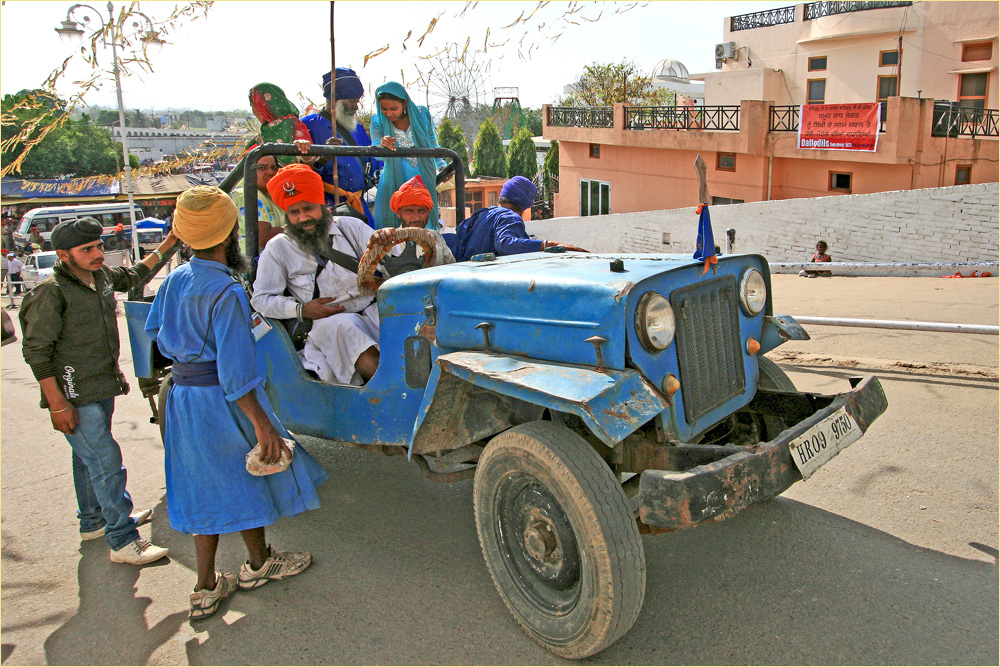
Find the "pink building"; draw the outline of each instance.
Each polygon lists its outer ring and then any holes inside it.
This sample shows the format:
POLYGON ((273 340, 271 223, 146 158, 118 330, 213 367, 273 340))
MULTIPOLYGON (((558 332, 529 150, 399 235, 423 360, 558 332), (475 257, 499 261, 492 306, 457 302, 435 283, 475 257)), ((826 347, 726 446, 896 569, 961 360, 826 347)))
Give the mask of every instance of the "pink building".
POLYGON ((691 77, 705 79, 705 108, 692 109, 635 107, 575 108, 545 107, 543 137, 560 141, 560 193, 555 196, 555 217, 677 208, 697 204, 698 188, 693 162, 699 152, 708 164, 708 184, 713 203, 719 204, 913 189, 998 181, 997 3, 987 2, 815 2, 727 18, 723 42, 716 49, 720 71, 691 77), (800 104, 837 104, 882 101, 882 122, 876 152, 798 149, 797 135, 800 104))

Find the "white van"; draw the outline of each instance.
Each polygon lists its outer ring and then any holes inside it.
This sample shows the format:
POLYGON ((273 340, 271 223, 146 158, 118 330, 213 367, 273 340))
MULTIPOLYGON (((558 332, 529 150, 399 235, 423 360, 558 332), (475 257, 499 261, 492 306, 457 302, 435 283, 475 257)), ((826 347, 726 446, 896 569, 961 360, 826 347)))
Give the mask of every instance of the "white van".
MULTIPOLYGON (((16 249, 23 249, 28 241, 32 227, 36 227, 46 242, 41 250, 52 250, 48 242, 53 228, 62 221, 84 217, 93 217, 103 225, 102 237, 107 245, 113 242, 115 226, 120 223, 124 228, 126 239, 131 239, 131 223, 127 203, 107 203, 86 205, 47 207, 37 208, 29 211, 23 216, 13 235, 16 249)), ((135 206, 135 220, 139 221, 145 217, 141 209, 135 206)), ((140 234, 140 242, 143 240, 140 234)))

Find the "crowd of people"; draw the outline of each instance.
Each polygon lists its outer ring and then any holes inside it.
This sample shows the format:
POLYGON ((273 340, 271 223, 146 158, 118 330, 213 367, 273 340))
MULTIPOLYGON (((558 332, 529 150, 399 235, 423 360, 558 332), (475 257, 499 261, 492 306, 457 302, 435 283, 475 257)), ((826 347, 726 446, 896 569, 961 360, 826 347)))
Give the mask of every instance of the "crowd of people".
MULTIPOLYGON (((276 521, 319 506, 317 488, 328 475, 280 424, 269 404, 256 360, 251 310, 305 330, 298 353, 305 369, 323 382, 360 385, 371 379, 379 365, 379 316, 374 294, 358 287, 359 259, 374 246, 393 246, 403 235, 400 229, 425 228, 434 241, 434 265, 465 261, 478 254, 511 255, 557 246, 580 252, 580 247, 528 238, 521 216, 538 194, 532 181, 518 176, 505 183, 497 205, 482 209, 448 235, 441 232, 436 187, 442 160, 406 156, 381 160, 344 157, 321 162, 305 155, 313 144, 379 145, 389 149, 437 147, 435 128, 426 108, 415 104, 400 83, 380 85, 370 135, 355 118, 364 89, 355 72, 340 68, 324 77, 325 86, 336 86, 336 107, 299 119, 277 85, 260 84, 251 91, 252 104, 263 120, 262 137, 294 143, 303 155, 260 158, 255 180, 228 194, 212 186, 195 186, 180 195, 163 242, 134 267, 105 267, 101 224, 89 216, 58 223, 48 239, 58 256, 53 275, 26 294, 20 308, 24 356, 40 388, 40 405, 70 445, 81 540, 105 539, 113 562, 142 565, 164 558, 169 551, 141 537, 137 528, 152 518, 153 509, 137 509, 126 487, 127 473, 112 427, 115 398, 130 390, 118 362, 120 347, 114 294, 140 286, 174 246, 182 243, 192 256, 167 276, 158 289, 144 328, 171 365, 173 385, 159 412, 165 426, 165 468, 168 521, 173 529, 192 535, 198 576, 189 600, 190 619, 208 618, 237 589, 250 590, 303 572, 312 562, 310 553, 277 550, 268 543, 264 530, 276 521), (237 573, 215 568, 220 534, 241 533, 248 557, 237 573), (258 246, 250 259, 239 251, 246 224, 245 197, 247 187, 257 188, 258 246), (259 450, 259 465, 279 470, 259 477, 249 473, 246 456, 259 450), (237 278, 249 274, 252 260, 258 261, 252 299, 237 278), (371 207, 364 194, 377 183, 377 194, 371 207)), ((12 242, 3 251, 3 277, 18 278, 23 263, 12 242)))

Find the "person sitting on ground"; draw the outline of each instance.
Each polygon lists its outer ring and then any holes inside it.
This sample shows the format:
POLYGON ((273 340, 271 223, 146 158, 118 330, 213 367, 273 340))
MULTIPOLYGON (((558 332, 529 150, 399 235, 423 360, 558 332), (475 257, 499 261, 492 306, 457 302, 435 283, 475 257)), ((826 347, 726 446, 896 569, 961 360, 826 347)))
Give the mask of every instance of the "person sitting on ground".
MULTIPOLYGON (((400 187, 392 196, 390 202, 391 210, 403 221, 402 228, 426 228, 434 202, 419 173, 404 183, 400 187)), ((456 261, 442 234, 438 230, 426 229, 435 237, 435 257, 429 266, 438 266, 456 261)), ((376 245, 388 245, 398 241, 397 228, 389 227, 377 230, 372 236, 369 242, 369 247, 376 245)))
MULTIPOLYGON (((276 157, 272 155, 265 155, 258 159, 256 166, 257 207, 258 249, 254 256, 258 255, 268 241, 284 231, 283 223, 284 213, 271 199, 267 190, 267 182, 277 173, 279 166, 276 157)), ((238 231, 241 249, 245 235, 245 194, 244 185, 233 190, 230 195, 238 209, 238 231)))
POLYGON ((588 252, 582 248, 553 241, 529 239, 521 214, 534 204, 537 188, 530 180, 522 176, 515 176, 506 182, 501 190, 498 205, 481 209, 458 225, 456 248, 452 248, 457 261, 467 261, 473 256, 486 253, 501 256, 540 251, 546 248, 561 247, 569 251, 588 252))
MULTIPOLYGON (((827 243, 821 240, 816 243, 816 252, 810 261, 813 262, 823 262, 828 263, 832 262, 832 258, 827 254, 827 243)), ((815 278, 820 276, 829 277, 833 273, 829 271, 817 271, 803 270, 799 272, 800 276, 815 278)))
POLYGON ((263 316, 284 320, 313 321, 301 355, 304 368, 315 372, 322 381, 359 385, 368 381, 377 370, 379 359, 379 315, 375 299, 357 288, 357 265, 374 231, 363 221, 348 216, 334 216, 324 207, 325 195, 322 180, 318 173, 305 164, 293 164, 282 168, 267 186, 272 199, 286 214, 285 232, 269 242, 260 257, 252 305, 263 316))

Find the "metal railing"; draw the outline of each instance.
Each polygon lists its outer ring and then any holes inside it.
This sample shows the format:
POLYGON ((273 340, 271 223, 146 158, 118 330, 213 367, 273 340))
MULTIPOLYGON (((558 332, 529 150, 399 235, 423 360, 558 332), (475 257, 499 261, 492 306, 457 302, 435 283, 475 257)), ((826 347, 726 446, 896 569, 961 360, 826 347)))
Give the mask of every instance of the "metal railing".
POLYGON ((797 131, 799 127, 800 109, 800 105, 772 105, 769 109, 769 131, 797 131))
POLYGON ((933 114, 932 136, 944 137, 969 136, 986 136, 995 137, 1000 136, 998 132, 998 119, 1000 119, 1000 110, 958 106, 947 103, 942 104, 936 103, 933 114))
POLYGON ((781 24, 793 23, 795 20, 795 5, 791 6, 757 12, 731 17, 730 31, 732 32, 763 27, 768 27, 781 24))
MULTIPOLYGON (((769 125, 768 130, 771 132, 797 132, 799 128, 800 118, 800 109, 801 105, 772 105, 769 109, 769 125)), ((886 120, 882 119, 879 126, 879 133, 886 133, 886 120)))
POLYGON ((831 15, 860 11, 898 7, 907 7, 913 5, 912 1, 887 0, 889 1, 828 1, 814 2, 805 4, 803 20, 808 21, 831 15))
POLYGON ((739 105, 733 106, 707 106, 686 108, 682 107, 624 107, 624 129, 629 130, 662 129, 683 130, 739 130, 739 105))
POLYGON ((613 107, 549 107, 548 125, 560 127, 588 127, 609 128, 613 127, 613 107))

